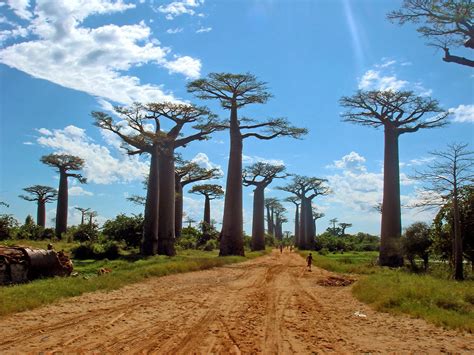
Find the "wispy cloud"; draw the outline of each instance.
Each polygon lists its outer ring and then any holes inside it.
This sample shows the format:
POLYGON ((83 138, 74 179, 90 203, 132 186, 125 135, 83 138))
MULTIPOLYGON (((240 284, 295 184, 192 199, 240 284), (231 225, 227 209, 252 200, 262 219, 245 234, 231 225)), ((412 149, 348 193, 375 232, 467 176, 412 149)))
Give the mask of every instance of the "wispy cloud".
POLYGON ((203 27, 199 28, 196 32, 197 33, 206 33, 212 31, 212 27, 203 27))
POLYGON ((474 123, 474 105, 459 105, 458 107, 454 108, 450 108, 449 111, 452 114, 454 123, 455 122, 469 122, 474 123))
POLYGON ((204 3, 204 0, 181 0, 177 1, 174 1, 168 4, 159 6, 157 9, 158 12, 164 13, 167 20, 172 20, 176 17, 185 14, 192 16, 196 14, 195 9, 204 3))

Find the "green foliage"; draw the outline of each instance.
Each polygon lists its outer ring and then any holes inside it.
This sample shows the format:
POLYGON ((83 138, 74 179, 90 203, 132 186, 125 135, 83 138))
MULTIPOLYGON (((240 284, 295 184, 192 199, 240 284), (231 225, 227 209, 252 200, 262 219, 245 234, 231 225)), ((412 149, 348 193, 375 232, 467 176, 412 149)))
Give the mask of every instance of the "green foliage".
POLYGON ((432 244, 432 240, 430 228, 426 223, 420 222, 416 222, 407 228, 404 234, 401 239, 402 249, 404 253, 404 256, 406 256, 410 263, 412 270, 416 271, 418 268, 415 261, 416 256, 420 257, 424 263, 424 269, 427 270, 428 266, 428 261, 430 252, 430 248, 432 244))
POLYGON ((359 233, 356 235, 351 235, 347 234, 343 236, 335 236, 332 230, 328 230, 315 238, 315 250, 320 251, 324 249, 330 252, 367 251, 376 251, 379 249, 380 239, 376 236, 365 233, 359 233))
POLYGON ((204 245, 202 249, 205 251, 212 251, 216 249, 218 249, 218 244, 216 239, 210 239, 212 240, 208 240, 205 245, 204 245))
POLYGON ((406 313, 419 318, 423 318, 437 325, 474 332, 474 281, 459 282, 452 280, 438 279, 428 275, 411 274, 398 270, 384 270, 361 279, 353 288, 354 295, 360 300, 373 306, 376 310, 394 313, 406 313))
POLYGON ((18 221, 11 215, 7 214, 1 214, 0 217, 0 240, 14 239, 14 232, 15 228, 19 225, 18 221))
POLYGON ((143 224, 144 219, 142 214, 135 215, 131 216, 127 216, 123 214, 120 214, 114 218, 116 219, 107 220, 104 224, 102 229, 102 233, 106 236, 111 239, 119 242, 123 242, 129 247, 138 247, 140 244, 142 236, 143 224))
POLYGON ((71 249, 71 252, 74 259, 84 260, 88 259, 99 260, 104 259, 108 259, 112 260, 117 259, 120 255, 120 249, 117 243, 113 241, 109 241, 104 243, 91 243, 89 242, 81 244, 78 246, 71 249))
POLYGON ((98 226, 93 223, 92 225, 86 224, 76 226, 72 226, 68 228, 66 235, 66 239, 68 240, 72 239, 73 241, 84 242, 88 242, 97 241, 99 235, 98 226))
POLYGON ((269 246, 272 247, 276 245, 275 237, 272 235, 267 233, 266 232, 264 236, 265 238, 265 246, 269 246))

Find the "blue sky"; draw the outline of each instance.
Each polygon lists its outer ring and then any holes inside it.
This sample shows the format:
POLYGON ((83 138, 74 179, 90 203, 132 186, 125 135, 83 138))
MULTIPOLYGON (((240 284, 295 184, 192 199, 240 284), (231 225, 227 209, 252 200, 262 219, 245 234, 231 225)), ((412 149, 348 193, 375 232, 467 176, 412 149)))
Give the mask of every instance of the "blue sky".
MULTIPOLYGON (((348 232, 379 233, 380 217, 372 207, 382 199, 383 132, 341 122, 340 96, 353 94, 357 89, 408 89, 438 99, 443 107, 452 111, 449 127, 404 135, 399 139, 402 180, 402 202, 408 204, 416 200, 417 184, 407 177, 429 161, 429 151, 440 149, 453 142, 474 143, 473 71, 467 67, 443 62, 439 51, 424 44, 412 25, 399 26, 386 21, 386 13, 401 6, 401 1, 377 0, 338 1, 268 0, 214 1, 187 0, 167 1, 57 0, 43 1, 9 0, 0 4, 0 199, 11 205, 0 212, 14 214, 20 221, 36 211, 34 204, 17 198, 23 188, 35 184, 58 186, 55 171, 39 163, 40 156, 54 152, 75 154, 87 160, 83 174, 89 179, 88 185, 70 185, 70 224, 80 221, 74 206, 89 207, 99 212, 98 220, 103 221, 120 213, 140 213, 141 209, 126 201, 126 196, 143 193, 141 181, 147 169, 147 157, 126 157, 115 138, 93 126, 90 111, 109 110, 112 104, 126 105, 134 101, 184 100, 207 105, 223 118, 229 115, 214 102, 200 102, 186 92, 186 82, 213 72, 252 73, 267 83, 274 97, 266 104, 245 108, 240 114, 253 118, 286 117, 297 126, 306 127, 311 132, 302 140, 281 139, 272 141, 245 140, 244 164, 265 160, 285 163, 289 172, 328 179, 334 194, 313 201, 326 216, 318 222, 318 232, 327 228, 332 217, 354 225, 348 232)), ((223 131, 206 142, 198 142, 181 151, 184 157, 208 166, 220 166, 225 173, 229 148, 227 134, 223 131)), ((201 219, 203 203, 198 196, 186 195, 184 211, 196 219, 201 219)), ((417 220, 430 221, 433 213, 403 209, 403 226, 417 220)), ((251 230, 252 189, 244 188, 244 215, 246 232, 251 230)), ((223 201, 213 201, 213 217, 220 221, 223 201)), ((267 196, 287 197, 274 188, 284 182, 276 181, 267 192, 267 196)), ((289 223, 283 229, 292 231, 294 208, 288 204, 289 223)), ((48 205, 48 220, 54 217, 55 203, 48 205)), ((457 49, 453 54, 469 56, 465 49, 457 49)))

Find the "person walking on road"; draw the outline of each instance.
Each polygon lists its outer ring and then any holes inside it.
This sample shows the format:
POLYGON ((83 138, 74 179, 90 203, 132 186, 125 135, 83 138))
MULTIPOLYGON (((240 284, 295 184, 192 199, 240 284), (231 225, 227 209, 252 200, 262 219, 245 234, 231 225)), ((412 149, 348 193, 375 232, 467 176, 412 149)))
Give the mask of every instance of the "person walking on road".
POLYGON ((306 259, 307 263, 308 272, 309 271, 311 271, 312 261, 313 260, 312 253, 309 253, 309 254, 306 259))

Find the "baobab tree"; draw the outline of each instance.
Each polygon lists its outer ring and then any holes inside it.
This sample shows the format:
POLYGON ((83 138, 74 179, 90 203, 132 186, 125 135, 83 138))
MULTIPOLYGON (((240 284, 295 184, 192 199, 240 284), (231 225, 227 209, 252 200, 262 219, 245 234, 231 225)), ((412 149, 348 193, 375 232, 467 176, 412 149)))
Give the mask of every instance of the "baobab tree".
POLYGON ((313 220, 313 231, 312 235, 316 236, 316 222, 317 220, 322 218, 325 217, 325 214, 317 211, 317 209, 313 207, 313 214, 312 212, 313 220))
POLYGON ((344 121, 367 126, 384 128, 384 171, 383 204, 381 230, 381 241, 379 259, 380 265, 385 266, 398 267, 403 265, 403 259, 399 245, 399 241, 401 234, 400 180, 399 173, 399 152, 398 147, 399 135, 416 132, 421 129, 435 128, 443 126, 448 123, 446 119, 449 114, 441 108, 436 100, 426 97, 421 97, 410 91, 358 91, 355 95, 348 97, 341 97, 340 105, 348 109, 342 116, 344 121), (429 114, 432 117, 426 118, 429 114))
POLYGON ((288 221, 285 215, 286 211, 287 211, 285 207, 278 201, 273 205, 274 224, 275 232, 275 238, 281 242, 283 237, 283 232, 282 225, 288 221))
POLYGON ((30 201, 37 201, 37 225, 44 228, 46 220, 46 203, 49 203, 57 199, 57 190, 51 187, 42 185, 35 185, 22 189, 30 195, 20 195, 19 197, 25 200, 30 201))
POLYGON ((55 231, 56 237, 60 239, 63 233, 67 232, 68 202, 68 179, 69 177, 77 179, 81 183, 85 183, 88 181, 80 174, 69 172, 80 170, 84 167, 84 160, 76 156, 64 154, 49 154, 51 155, 46 155, 41 158, 41 162, 49 166, 57 168, 60 175, 57 200, 56 225, 55 231))
POLYGON ((290 196, 285 199, 286 202, 290 202, 294 204, 296 208, 295 210, 294 227, 294 244, 297 245, 299 244, 299 234, 300 230, 299 224, 300 220, 299 213, 299 209, 301 202, 301 200, 296 196, 290 196))
POLYGON ((338 224, 341 230, 341 236, 345 237, 345 230, 348 228, 352 227, 352 224, 350 223, 346 223, 342 222, 338 224))
POLYGON ((84 224, 85 216, 90 210, 90 208, 87 208, 75 207, 75 209, 81 212, 81 225, 83 225, 84 224))
POLYGON ((337 217, 329 220, 330 224, 331 226, 332 224, 332 232, 334 236, 337 236, 338 233, 337 232, 336 224, 338 221, 337 217))
POLYGON ((251 245, 253 250, 265 250, 265 229, 264 225, 265 219, 265 204, 264 191, 267 186, 271 184, 274 179, 280 178, 284 178, 288 175, 284 174, 285 166, 281 165, 277 165, 261 162, 257 162, 243 170, 243 182, 244 186, 254 186, 253 207, 252 234, 251 245))
POLYGON ((471 67, 474 67, 474 61, 463 57, 450 54, 450 47, 456 47, 463 46, 467 48, 474 49, 474 25, 473 21, 474 11, 474 5, 472 0, 404 0, 401 10, 391 11, 386 17, 393 22, 397 22, 402 25, 408 22, 417 23, 415 24, 424 23, 416 30, 423 36, 430 40, 429 45, 441 48, 444 52, 443 61, 450 62, 471 67))
POLYGON ((275 235, 274 215, 273 210, 275 205, 279 203, 278 199, 276 198, 266 198, 264 203, 267 213, 267 233, 273 236, 275 235))
POLYGON ((303 249, 311 249, 314 242, 314 225, 312 209, 312 205, 311 203, 314 198, 321 195, 326 195, 330 193, 330 189, 326 184, 327 180, 314 177, 309 177, 297 175, 293 175, 293 181, 287 185, 282 187, 278 187, 278 189, 291 193, 301 200, 301 210, 299 227, 300 227, 298 248, 303 249))
POLYGON ((211 216, 210 201, 216 199, 220 198, 225 194, 221 186, 216 184, 202 184, 200 185, 194 185, 189 192, 192 193, 202 195, 205 197, 204 212, 202 227, 202 230, 205 240, 208 240, 209 233, 211 226, 211 216))
POLYGON ((92 227, 93 225, 93 218, 97 217, 98 215, 99 214, 95 211, 89 211, 85 214, 88 216, 89 220, 89 227, 92 227))
POLYGON ((184 104, 165 102, 163 103, 135 104, 130 107, 115 107, 115 112, 130 128, 130 132, 125 132, 123 123, 114 121, 108 114, 101 112, 91 112, 98 126, 103 129, 113 132, 123 140, 129 155, 148 153, 151 157, 145 206, 143 238, 141 252, 146 255, 162 254, 170 256, 175 255, 175 156, 175 149, 186 146, 192 141, 208 139, 209 135, 218 129, 218 122, 215 117, 207 108, 184 104), (189 124, 198 132, 185 137, 182 136, 182 129, 189 124), (162 129, 163 125, 162 118, 171 122, 171 128, 166 131, 162 129), (167 207, 159 209, 160 205, 167 207))
POLYGON ((461 144, 457 143, 449 145, 447 151, 435 151, 431 153, 436 159, 426 167, 425 171, 421 172, 417 172, 415 178, 424 182, 425 186, 423 187, 420 200, 415 205, 416 207, 425 206, 442 206, 449 202, 452 207, 454 239, 454 279, 459 280, 464 280, 463 269, 463 244, 461 232, 461 227, 459 203, 461 190, 474 183, 474 152, 467 150, 467 144, 461 144))
POLYGON ((215 179, 221 177, 222 175, 220 168, 212 168, 208 169, 200 166, 195 162, 183 160, 181 157, 176 157, 175 184, 175 234, 177 238, 181 235, 183 215, 183 190, 186 185, 200 181, 215 179))
POLYGON ((284 118, 269 119, 262 122, 257 122, 248 119, 238 118, 238 110, 250 104, 264 104, 271 96, 267 89, 265 82, 258 81, 254 75, 246 74, 212 73, 206 78, 196 80, 188 84, 188 92, 194 93, 199 99, 218 99, 223 108, 230 111, 230 117, 225 127, 230 131, 230 150, 226 186, 223 222, 220 239, 220 255, 244 255, 243 238, 242 174, 242 162, 243 140, 247 138, 252 137, 263 140, 270 140, 282 136, 298 138, 307 133, 306 129, 294 127, 284 118))

